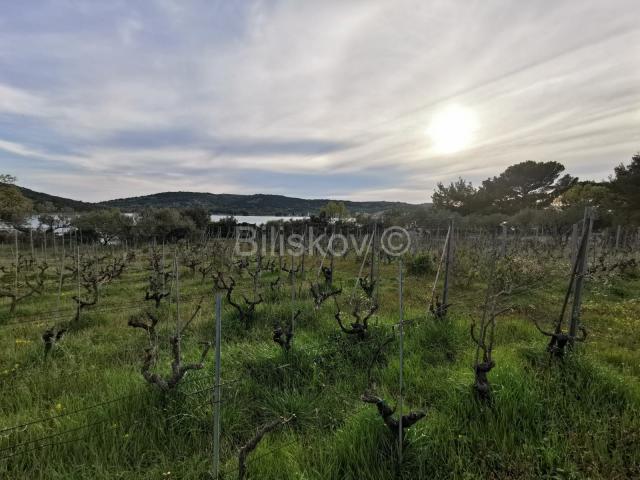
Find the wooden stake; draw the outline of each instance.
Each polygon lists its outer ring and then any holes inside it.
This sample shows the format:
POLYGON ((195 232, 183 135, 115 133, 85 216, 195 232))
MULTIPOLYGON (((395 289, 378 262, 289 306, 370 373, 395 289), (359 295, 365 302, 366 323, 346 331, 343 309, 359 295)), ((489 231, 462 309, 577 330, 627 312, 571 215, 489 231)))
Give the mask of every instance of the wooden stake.
POLYGON ((588 253, 589 241, 593 226, 594 219, 591 209, 587 208, 585 211, 585 223, 583 226, 583 235, 585 246, 578 259, 579 264, 578 266, 577 277, 575 280, 575 287, 570 321, 569 330, 569 334, 571 338, 575 338, 580 322, 580 318, 583 287, 588 264, 588 253), (588 219, 588 226, 586 222, 588 219))
POLYGON ((331 257, 330 258, 330 267, 331 273, 329 283, 330 286, 333 286, 334 268, 333 242, 334 241, 335 233, 335 223, 334 223, 332 231, 331 238, 328 244, 328 249, 329 247, 331 257))
POLYGON ((374 282, 375 264, 375 246, 376 236, 377 224, 374 224, 374 225, 372 233, 373 238, 372 239, 372 249, 371 256, 370 273, 369 278, 370 282, 374 282))
MULTIPOLYGON (((445 264, 444 281, 442 299, 442 305, 445 306, 448 304, 448 298, 450 277, 451 261, 452 244, 454 224, 453 219, 449 219, 449 229, 447 235, 446 255, 445 260, 445 264)), ((446 307, 444 312, 446 315, 446 307)))
POLYGON ((573 265, 575 262, 575 257, 577 253, 578 233, 578 225, 573 223, 572 227, 572 231, 570 243, 571 251, 571 264, 573 265))
POLYGON ((507 234, 508 236, 507 226, 506 222, 503 222, 502 227, 502 256, 506 256, 507 242, 507 234))
POLYGON ((163 236, 162 251, 162 261, 161 259, 162 265, 162 276, 163 292, 167 291, 166 290, 166 285, 165 264, 165 241, 163 236))

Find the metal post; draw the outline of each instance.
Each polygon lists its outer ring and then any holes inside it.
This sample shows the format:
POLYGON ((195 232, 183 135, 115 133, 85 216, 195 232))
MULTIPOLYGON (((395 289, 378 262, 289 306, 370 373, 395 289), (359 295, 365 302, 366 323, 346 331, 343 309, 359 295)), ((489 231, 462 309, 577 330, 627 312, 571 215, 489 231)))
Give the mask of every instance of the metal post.
POLYGON ((77 311, 77 317, 78 323, 81 319, 81 308, 80 297, 81 293, 80 276, 80 248, 78 243, 77 232, 76 234, 76 266, 77 272, 76 270, 77 282, 77 296, 78 300, 77 311))
POLYGON ((220 378, 221 358, 221 313, 222 295, 217 292, 215 302, 215 364, 214 377, 213 400, 214 413, 213 449, 213 479, 219 479, 219 466, 220 458, 219 454, 220 444, 220 412, 221 390, 220 378))
POLYGON ((290 272, 291 280, 291 331, 292 335, 294 332, 295 324, 294 326, 295 320, 295 301, 296 297, 295 293, 296 280, 296 276, 294 268, 294 257, 292 252, 291 257, 291 274, 290 272))
POLYGON ((60 271, 58 288, 58 292, 56 306, 56 311, 59 312, 60 308, 61 295, 63 279, 63 275, 65 266, 65 251, 64 234, 62 237, 62 248, 60 260, 60 271))
POLYGON ((176 315, 176 337, 180 336, 180 307, 179 274, 179 270, 177 254, 177 247, 174 251, 174 267, 175 289, 176 315))
MULTIPOLYGON (((16 228, 15 233, 15 276, 14 289, 15 299, 17 299, 18 297, 18 288, 19 266, 19 252, 18 235, 18 231, 16 228)), ((15 300, 14 301, 14 306, 15 304, 15 300)))
POLYGON ((403 349, 404 345, 403 312, 403 262, 401 256, 399 259, 399 399, 398 403, 399 425, 398 448, 398 464, 402 465, 402 454, 403 432, 402 418, 403 412, 403 370, 404 354, 403 349))
POLYGON ((619 250, 621 234, 621 225, 618 225, 616 231, 615 246, 615 250, 618 251, 619 250))

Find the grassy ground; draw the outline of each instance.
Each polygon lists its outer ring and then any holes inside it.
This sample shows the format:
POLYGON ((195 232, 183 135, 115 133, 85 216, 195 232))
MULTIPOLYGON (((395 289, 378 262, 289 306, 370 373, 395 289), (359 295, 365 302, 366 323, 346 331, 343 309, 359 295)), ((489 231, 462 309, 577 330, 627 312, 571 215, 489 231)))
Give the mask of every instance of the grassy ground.
MULTIPOLYGON (((542 286, 509 299, 516 308, 499 320, 494 355, 497 366, 490 374, 494 401, 489 405, 477 401, 472 393, 474 348, 468 333, 471 319, 479 315, 485 286, 478 278, 468 282, 458 278, 451 291, 453 306, 446 323, 425 317, 425 305, 434 275, 406 276, 405 318, 420 320, 405 327, 405 411, 423 409, 428 415, 409 430, 399 466, 397 444, 373 407, 359 400, 368 383, 368 369, 381 343, 390 336, 395 340, 377 356, 370 373, 379 394, 394 405, 398 395, 398 340, 391 327, 398 321, 397 264, 381 267, 380 307, 366 341, 349 338, 337 329, 332 301, 315 311, 304 284, 295 306, 302 310, 291 352, 285 353, 271 339, 273 322, 290 317, 292 306, 286 289, 278 299, 259 305, 254 327, 245 331, 233 310, 225 306, 223 321, 222 378, 222 470, 225 478, 237 478, 237 451, 260 426, 279 416, 297 415, 290 424, 267 435, 249 458, 248 476, 261 479, 522 478, 640 478, 640 356, 638 279, 616 279, 606 284, 591 282, 582 313, 590 338, 561 363, 545 353, 546 338, 539 334, 529 318, 533 316, 551 321, 559 312, 566 278, 553 274, 542 286)), ((207 479, 212 463, 212 355, 204 370, 191 372, 176 391, 164 395, 145 383, 140 373, 141 355, 148 342, 143 332, 126 326, 130 316, 142 310, 146 276, 142 256, 121 278, 103 288, 100 304, 84 313, 81 321, 45 360, 40 335, 45 328, 72 317, 73 282, 66 285, 59 303, 54 278, 49 281, 48 294, 23 301, 12 318, 3 305, 0 323, 0 458, 20 453, 0 461, 0 477, 14 479, 207 479), (4 429, 48 417, 59 417, 12 430, 4 429)), ((182 316, 187 318, 199 296, 205 296, 204 307, 186 334, 184 352, 187 360, 197 360, 200 340, 214 340, 212 280, 204 282, 184 269, 181 280, 182 316)), ((337 279, 349 292, 360 264, 352 257, 336 263, 337 279)), ((160 338, 166 338, 175 326, 171 318, 176 306, 164 305, 160 338)), ((167 342, 157 369, 167 372, 170 359, 167 342)), ((250 278, 243 277, 242 290, 249 292, 250 278)), ((264 274, 263 285, 275 274, 264 274)))

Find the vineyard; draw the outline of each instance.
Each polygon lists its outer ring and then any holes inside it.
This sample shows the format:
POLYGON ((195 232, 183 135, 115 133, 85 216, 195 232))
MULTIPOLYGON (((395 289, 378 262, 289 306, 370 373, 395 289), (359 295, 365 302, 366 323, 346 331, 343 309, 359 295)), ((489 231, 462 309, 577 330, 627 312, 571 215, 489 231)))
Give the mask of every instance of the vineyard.
POLYGON ((333 233, 350 234, 361 248, 350 246, 339 256, 308 245, 309 224, 287 224, 277 232, 258 231, 265 244, 280 245, 282 239, 297 234, 305 247, 300 251, 261 249, 249 255, 237 251, 233 234, 217 231, 176 241, 160 237, 126 240, 84 239, 72 230, 55 236, 36 231, 7 237, 0 251, 0 477, 10 479, 154 479, 253 478, 257 479, 532 478, 640 478, 640 245, 635 230, 596 231, 586 215, 584 221, 565 232, 516 232, 506 228, 465 230, 451 224, 410 231, 410 249, 396 256, 384 249, 382 227, 335 226, 317 247, 328 247, 333 233))

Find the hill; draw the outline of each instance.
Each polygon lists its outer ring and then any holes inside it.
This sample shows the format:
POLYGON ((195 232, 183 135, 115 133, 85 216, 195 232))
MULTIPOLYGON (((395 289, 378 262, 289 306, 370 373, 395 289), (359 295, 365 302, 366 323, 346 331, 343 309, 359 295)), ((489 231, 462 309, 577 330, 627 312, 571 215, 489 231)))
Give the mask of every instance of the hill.
MULTIPOLYGON (((112 200, 100 203, 101 206, 115 207, 125 210, 134 211, 149 207, 163 207, 184 208, 197 206, 205 208, 213 213, 248 215, 296 215, 317 214, 330 199, 305 199, 278 195, 258 194, 248 195, 203 193, 197 192, 164 192, 150 195, 112 200)), ((376 201, 363 202, 343 201, 351 213, 375 213, 396 208, 409 208, 417 206, 406 203, 398 202, 376 201)))
MULTIPOLYGON (((23 194, 41 208, 38 210, 66 210, 83 211, 100 208, 119 208, 120 210, 132 212, 151 207, 158 208, 168 207, 175 208, 203 207, 211 213, 243 215, 298 215, 317 214, 330 199, 304 199, 280 195, 258 194, 249 195, 204 193, 198 192, 165 192, 149 195, 117 199, 94 203, 75 200, 34 191, 23 187, 19 187, 23 194)), ((394 209, 402 209, 419 208, 423 206, 401 202, 375 201, 356 202, 352 201, 343 201, 347 208, 352 214, 363 213, 373 214, 394 209)))
POLYGON ((71 210, 76 211, 85 211, 100 208, 97 204, 70 199, 31 190, 24 187, 18 187, 22 194, 33 202, 37 211, 49 212, 54 211, 67 211, 71 210))

